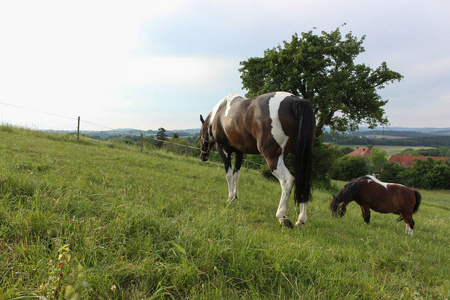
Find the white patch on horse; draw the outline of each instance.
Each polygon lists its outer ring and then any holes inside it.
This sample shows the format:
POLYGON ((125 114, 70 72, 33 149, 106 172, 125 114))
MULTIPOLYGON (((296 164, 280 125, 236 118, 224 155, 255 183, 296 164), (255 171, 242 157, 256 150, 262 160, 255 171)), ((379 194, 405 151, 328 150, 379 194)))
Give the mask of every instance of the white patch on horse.
POLYGON ((296 223, 294 224, 298 226, 299 225, 306 224, 307 219, 307 215, 306 211, 307 207, 307 203, 300 203, 300 211, 298 219, 296 223))
POLYGON ((222 105, 223 103, 227 102, 227 110, 226 115, 228 112, 228 107, 230 102, 235 98, 240 96, 236 94, 231 94, 225 97, 216 104, 211 112, 210 116, 209 123, 211 126, 214 122, 215 117, 217 113, 217 112, 222 105))
POLYGON ((233 180, 234 178, 233 173, 231 167, 227 169, 226 176, 228 187, 229 194, 228 201, 230 202, 236 198, 236 197, 233 185, 233 180))
POLYGON ((227 117, 231 107, 231 103, 235 98, 240 97, 239 95, 235 94, 231 94, 224 98, 225 99, 227 103, 227 107, 225 113, 225 117, 227 117))
POLYGON ((281 155, 278 159, 277 166, 272 173, 279 181, 282 189, 282 193, 276 215, 276 216, 282 223, 282 220, 287 218, 286 216, 287 204, 292 188, 294 184, 294 178, 286 167, 284 163, 284 155, 281 155))
POLYGON ((270 117, 272 121, 272 127, 271 131, 272 135, 277 143, 279 144, 282 150, 284 154, 284 149, 289 138, 285 133, 282 127, 281 121, 280 121, 278 112, 282 101, 287 97, 293 95, 285 92, 277 92, 269 101, 269 107, 270 117))
POLYGON ((412 230, 408 224, 406 224, 405 233, 410 235, 413 236, 413 228, 412 230))
POLYGON ((387 189, 388 187, 388 185, 398 185, 402 186, 404 185, 394 183, 390 183, 382 182, 375 177, 371 175, 366 175, 371 179, 367 181, 370 181, 371 180, 378 184, 382 185, 383 186, 387 189))

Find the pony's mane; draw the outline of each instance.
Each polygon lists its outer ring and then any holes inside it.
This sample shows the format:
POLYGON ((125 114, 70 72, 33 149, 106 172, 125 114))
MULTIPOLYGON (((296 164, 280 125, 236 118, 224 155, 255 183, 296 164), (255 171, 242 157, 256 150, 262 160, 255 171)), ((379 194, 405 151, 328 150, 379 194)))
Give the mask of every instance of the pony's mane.
POLYGON ((358 178, 357 178, 346 184, 343 189, 342 189, 337 193, 336 198, 339 202, 344 202, 342 201, 349 202, 351 201, 359 194, 360 190, 360 184, 359 184, 361 180, 366 180, 371 178, 367 176, 363 176, 358 178))

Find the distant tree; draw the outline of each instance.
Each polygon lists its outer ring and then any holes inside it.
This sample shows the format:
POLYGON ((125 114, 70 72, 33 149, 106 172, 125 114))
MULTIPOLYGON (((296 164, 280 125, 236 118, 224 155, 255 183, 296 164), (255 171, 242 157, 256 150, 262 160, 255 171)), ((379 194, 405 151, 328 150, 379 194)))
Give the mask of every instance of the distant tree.
POLYGON ((176 131, 173 135, 173 139, 178 139, 179 137, 179 135, 176 131))
POLYGON ((324 32, 319 36, 310 31, 300 35, 294 34, 291 41, 272 49, 267 49, 264 53, 264 57, 253 57, 241 62, 240 72, 244 88, 248 90, 247 97, 252 97, 266 92, 279 91, 287 91, 311 101, 315 108, 316 120, 316 136, 321 136, 324 126, 328 126, 333 130, 344 132, 348 130, 356 130, 361 123, 369 124, 369 128, 373 128, 379 124, 384 125, 388 123, 383 106, 387 103, 376 91, 383 88, 389 83, 402 80, 403 76, 389 69, 384 61, 378 68, 373 69, 367 65, 354 63, 357 56, 366 50, 362 46, 365 36, 360 39, 353 36, 351 32, 343 38, 338 28, 330 33, 324 32))
POLYGON ((158 148, 161 148, 164 143, 165 140, 167 140, 168 136, 167 137, 166 130, 162 127, 158 129, 158 133, 156 135, 156 144, 158 148))
POLYGON ((416 156, 420 155, 419 152, 411 148, 408 148, 404 150, 399 154, 402 155, 409 155, 416 156))
POLYGON ((438 155, 442 157, 450 156, 450 148, 446 147, 442 146, 444 147, 440 147, 438 150, 439 154, 438 155))
POLYGON ((419 149, 418 148, 417 153, 424 156, 440 156, 440 151, 436 148, 428 148, 424 149, 419 149))

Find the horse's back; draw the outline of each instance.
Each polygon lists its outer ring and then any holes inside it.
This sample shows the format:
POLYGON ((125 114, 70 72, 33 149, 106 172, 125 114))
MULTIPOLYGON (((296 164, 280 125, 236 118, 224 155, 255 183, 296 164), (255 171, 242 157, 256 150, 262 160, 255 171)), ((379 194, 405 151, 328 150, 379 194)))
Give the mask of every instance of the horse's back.
POLYGON ((400 184, 392 183, 386 183, 375 180, 366 177, 365 179, 361 180, 361 189, 362 193, 361 200, 370 206, 370 208, 378 212, 386 213, 390 213, 398 211, 401 209, 406 210, 412 210, 416 202, 416 197, 413 189, 411 189, 400 184))
POLYGON ((217 137, 218 141, 224 143, 228 140, 236 149, 245 153, 260 153, 265 144, 265 139, 275 139, 278 146, 282 146, 286 148, 287 152, 291 150, 293 141, 289 138, 295 136, 295 116, 292 110, 293 102, 300 99, 290 93, 282 92, 264 94, 253 98, 246 99, 238 96, 228 96, 221 101, 213 112, 213 129, 217 137))

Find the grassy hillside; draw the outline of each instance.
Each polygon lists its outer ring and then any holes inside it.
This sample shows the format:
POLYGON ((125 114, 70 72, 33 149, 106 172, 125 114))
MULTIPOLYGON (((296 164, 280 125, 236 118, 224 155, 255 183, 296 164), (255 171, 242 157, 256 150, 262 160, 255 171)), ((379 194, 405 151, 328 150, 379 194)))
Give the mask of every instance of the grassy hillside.
MULTIPOLYGON (((422 191, 423 203, 415 217, 416 225, 413 237, 404 235, 405 224, 396 222, 396 216, 373 213, 371 226, 364 225, 358 205, 350 204, 343 219, 331 219, 328 209, 331 192, 319 190, 313 192, 314 201, 308 206, 308 225, 292 230, 280 227, 275 217, 280 191, 279 183, 265 180, 254 171, 242 172, 240 184, 240 199, 227 206, 227 188, 222 166, 155 151, 140 153, 138 149, 122 145, 83 140, 78 144, 72 136, 41 133, 0 125, 0 299, 18 298, 23 299, 164 299, 168 298, 213 299, 440 299, 449 298, 449 209, 450 191, 422 191)), ((288 215, 295 220, 294 207, 289 205, 288 215)))

